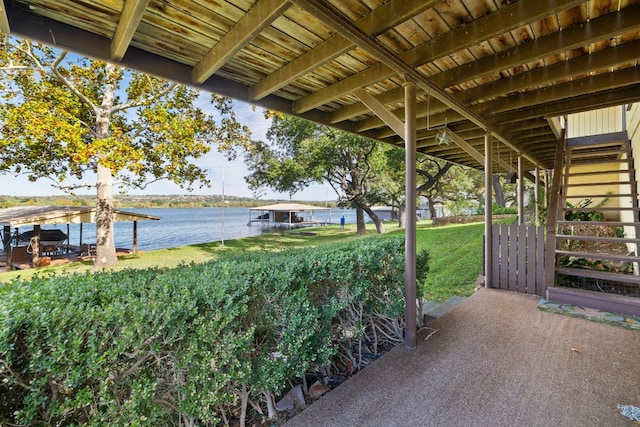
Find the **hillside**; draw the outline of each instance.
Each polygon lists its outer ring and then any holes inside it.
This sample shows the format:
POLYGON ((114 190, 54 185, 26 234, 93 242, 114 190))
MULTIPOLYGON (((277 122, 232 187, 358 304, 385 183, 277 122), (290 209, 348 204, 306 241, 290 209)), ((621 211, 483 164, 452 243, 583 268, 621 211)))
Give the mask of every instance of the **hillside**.
MULTIPOLYGON (((119 208, 169 208, 220 207, 224 206, 233 207, 252 207, 283 202, 291 202, 296 200, 258 199, 225 195, 223 204, 223 195, 117 195, 115 205, 119 208)), ((95 199, 87 196, 14 196, 0 195, 0 208, 19 206, 43 206, 47 205, 64 206, 91 206, 95 204, 95 199)), ((321 206, 327 205, 325 201, 310 202, 306 201, 303 203, 321 206)), ((329 207, 334 207, 336 202, 329 202, 329 207)))

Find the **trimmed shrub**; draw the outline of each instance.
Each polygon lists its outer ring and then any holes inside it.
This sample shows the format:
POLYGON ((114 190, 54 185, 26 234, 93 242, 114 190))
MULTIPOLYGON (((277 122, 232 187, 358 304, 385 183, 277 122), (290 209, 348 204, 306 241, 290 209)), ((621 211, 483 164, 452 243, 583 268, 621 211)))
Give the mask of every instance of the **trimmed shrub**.
MULTIPOLYGON (((362 367, 368 354, 402 341, 404 272, 404 240, 397 238, 373 238, 346 244, 300 250, 224 257, 209 263, 164 270, 152 269, 56 277, 38 277, 26 282, 18 280, 0 288, 0 422, 24 425, 215 425, 255 417, 275 415, 274 399, 291 382, 300 381, 308 371, 334 375, 347 365, 362 367)), ((427 252, 418 256, 418 277, 423 279, 429 264, 427 252)))

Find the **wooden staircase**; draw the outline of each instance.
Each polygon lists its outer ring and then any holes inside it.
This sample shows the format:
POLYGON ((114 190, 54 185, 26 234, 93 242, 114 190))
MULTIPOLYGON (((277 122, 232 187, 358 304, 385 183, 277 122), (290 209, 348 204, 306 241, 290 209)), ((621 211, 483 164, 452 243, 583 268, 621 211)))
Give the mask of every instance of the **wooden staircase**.
MULTIPOLYGON (((613 134, 569 139, 565 151, 563 182, 558 213, 555 256, 556 268, 556 290, 564 286, 574 287, 566 283, 587 282, 594 283, 598 290, 613 289, 610 293, 626 295, 627 289, 637 296, 640 284, 638 247, 640 243, 640 225, 638 201, 638 191, 630 142, 625 131, 613 134)), ((640 310, 640 297, 637 301, 640 310)))

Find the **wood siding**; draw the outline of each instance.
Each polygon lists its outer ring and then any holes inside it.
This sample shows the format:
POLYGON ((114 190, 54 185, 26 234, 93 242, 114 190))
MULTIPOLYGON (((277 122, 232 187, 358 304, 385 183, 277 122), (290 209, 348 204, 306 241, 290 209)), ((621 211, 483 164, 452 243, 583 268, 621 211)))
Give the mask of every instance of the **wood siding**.
POLYGON ((525 293, 534 294, 541 296, 545 296, 544 277, 544 226, 537 227, 530 225, 518 225, 494 224, 492 228, 493 232, 492 259, 493 280, 490 287, 525 293))
POLYGON ((620 106, 586 112, 575 114, 568 115, 568 123, 567 132, 569 138, 579 137, 618 132, 623 130, 623 107, 620 106))

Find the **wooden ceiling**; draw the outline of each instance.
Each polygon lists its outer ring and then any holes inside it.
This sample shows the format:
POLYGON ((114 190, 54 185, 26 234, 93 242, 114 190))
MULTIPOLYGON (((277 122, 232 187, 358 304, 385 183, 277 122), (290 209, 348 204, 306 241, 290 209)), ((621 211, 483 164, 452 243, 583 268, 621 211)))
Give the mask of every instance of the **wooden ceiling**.
POLYGON ((491 131, 502 161, 523 153, 526 168, 552 168, 558 132, 558 118, 567 114, 640 101, 640 1, 629 0, 209 0, 0 0, 0 31, 34 39, 78 53, 110 61, 264 107, 299 116, 400 146, 404 141, 362 102, 380 103, 403 120, 403 84, 408 80, 418 84, 418 151, 478 169, 484 166, 470 153, 469 146, 483 153, 484 135, 491 131), (436 135, 445 125, 454 132, 459 143, 437 144, 436 135))

